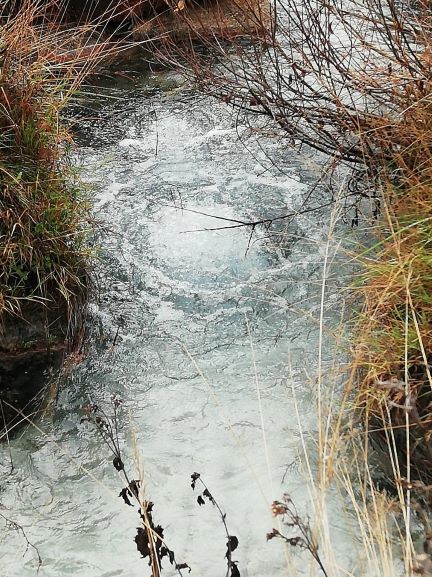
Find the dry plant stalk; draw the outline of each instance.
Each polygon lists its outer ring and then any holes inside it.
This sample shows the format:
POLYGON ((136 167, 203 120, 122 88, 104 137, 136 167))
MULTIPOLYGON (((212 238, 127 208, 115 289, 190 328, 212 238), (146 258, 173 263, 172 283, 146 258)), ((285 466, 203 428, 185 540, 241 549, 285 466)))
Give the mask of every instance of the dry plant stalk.
POLYGON ((181 577, 185 569, 192 571, 186 563, 177 563, 174 551, 170 549, 164 538, 164 529, 160 524, 156 525, 153 516, 154 503, 145 498, 143 490, 143 479, 141 475, 139 479, 131 479, 121 447, 119 431, 121 427, 120 415, 123 402, 120 398, 114 395, 111 399, 112 414, 108 414, 104 409, 94 404, 85 407, 85 415, 81 422, 87 421, 93 424, 97 429, 103 441, 111 453, 113 466, 127 484, 120 492, 119 495, 127 506, 132 506, 135 502, 138 506, 138 512, 140 519, 140 526, 136 528, 137 533, 134 539, 138 551, 144 559, 148 558, 148 563, 151 569, 151 577, 160 577, 162 570, 162 561, 166 557, 174 569, 181 577))
MULTIPOLYGON (((209 35, 204 33, 202 27, 184 11, 178 15, 190 29, 189 43, 185 37, 181 44, 167 38, 164 44, 154 44, 154 51, 163 62, 177 66, 195 80, 200 89, 237 109, 246 118, 259 117, 263 129, 277 130, 288 146, 307 147, 331 157, 334 166, 342 162, 370 176, 375 176, 391 165, 401 149, 409 149, 414 137, 405 127, 412 114, 412 105, 425 99, 430 88, 429 83, 430 48, 428 42, 432 18, 427 10, 413 7, 409 1, 397 3, 393 0, 353 2, 315 0, 303 3, 292 0, 272 0, 268 3, 249 0, 233 0, 229 2, 231 18, 236 22, 237 32, 228 44, 219 38, 227 38, 222 23, 209 35)), ((353 183, 349 191, 355 199, 377 193, 366 183, 353 183)), ((405 162, 412 165, 415 155, 414 151, 405 162)))
MULTIPOLYGON (((191 40, 180 46, 172 42, 159 47, 158 57, 164 62, 176 65, 206 93, 232 106, 243 120, 251 120, 254 129, 279 134, 288 146, 321 153, 330 159, 330 169, 344 164, 354 172, 346 192, 347 203, 354 209, 353 225, 367 209, 372 217, 374 244, 367 249, 359 249, 357 257, 363 268, 354 292, 365 304, 356 321, 355 338, 351 376, 344 401, 356 397, 350 408, 360 408, 363 415, 362 430, 381 447, 389 462, 386 474, 405 517, 406 570, 409 574, 413 567, 409 520, 414 508, 413 493, 428 507, 430 503, 430 493, 432 462, 432 278, 431 274, 432 212, 431 190, 432 186, 432 12, 429 3, 391 0, 313 0, 306 2, 291 0, 269 0, 270 12, 262 11, 258 2, 231 0, 240 33, 229 42, 222 26, 210 36, 199 33, 201 28, 185 16, 191 40), (255 21, 255 27, 244 25, 255 21)), ((368 463, 367 440, 363 455, 372 499, 375 489, 368 463)), ((343 434, 339 422, 336 432, 343 434)), ((337 447, 332 459, 337 460, 337 447)))
POLYGON ((357 223, 366 198, 372 198, 372 215, 380 219, 375 228, 378 237, 375 245, 359 257, 366 270, 359 289, 365 300, 364 314, 359 321, 358 343, 355 365, 360 369, 359 404, 368 408, 368 419, 376 419, 376 428, 392 427, 403 471, 414 461, 411 473, 427 483, 432 463, 431 359, 432 351, 430 256, 431 229, 432 137, 431 105, 432 85, 432 13, 425 3, 370 0, 348 2, 316 0, 300 3, 295 0, 271 0, 269 17, 256 2, 233 0, 239 25, 253 20, 259 33, 254 35, 251 26, 242 28, 255 42, 236 42, 229 44, 201 35, 202 51, 192 39, 184 48, 168 44, 158 55, 167 62, 174 62, 195 80, 199 88, 236 108, 245 118, 258 117, 263 128, 277 129, 289 146, 306 147, 329 156, 333 167, 342 163, 353 168, 359 178, 353 178, 346 192, 356 210, 353 222, 357 223))

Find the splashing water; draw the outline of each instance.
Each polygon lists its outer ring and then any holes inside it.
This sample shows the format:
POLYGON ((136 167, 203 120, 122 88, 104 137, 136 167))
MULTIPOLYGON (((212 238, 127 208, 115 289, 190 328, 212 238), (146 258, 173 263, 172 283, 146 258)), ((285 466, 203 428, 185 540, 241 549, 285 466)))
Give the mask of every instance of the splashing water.
MULTIPOLYGON (((1 503, 23 527, 43 558, 39 576, 127 577, 150 574, 133 541, 139 516, 117 496, 123 484, 111 464, 112 457, 96 432, 82 420, 82 406, 90 401, 105 406, 113 393, 125 399, 120 435, 129 467, 135 471, 132 431, 144 465, 146 493, 155 504, 155 517, 165 528, 165 538, 180 561, 188 562, 194 574, 209 577, 225 575, 225 534, 213 506, 199 507, 190 487, 190 473, 199 470, 226 513, 228 525, 241 544, 235 553, 243 577, 287 575, 286 561, 278 543, 266 543, 265 535, 275 524, 269 504, 286 490, 295 495, 301 507, 309 495, 297 457, 302 449, 302 433, 309 438, 317 429, 313 378, 317 372, 320 290, 329 216, 321 210, 266 230, 235 227, 237 221, 277 217, 300 207, 312 178, 296 155, 281 151, 275 142, 247 140, 247 148, 239 141, 239 132, 246 138, 246 127, 238 126, 225 108, 183 90, 142 96, 123 91, 121 102, 111 106, 111 116, 87 130, 80 157, 90 181, 95 185, 95 214, 111 228, 102 238, 99 296, 91 304, 92 347, 87 357, 62 384, 55 407, 39 422, 39 431, 31 427, 11 443, 15 470, 9 475, 4 464, 1 503), (273 165, 283 161, 283 173, 273 165)), ((2 576, 19 577, 34 575, 38 562, 25 546, 17 533, 8 530, 0 545, 2 576)), ((337 282, 331 281, 324 315, 329 324, 338 318, 337 282)), ((339 535, 341 550, 347 545, 339 535)))

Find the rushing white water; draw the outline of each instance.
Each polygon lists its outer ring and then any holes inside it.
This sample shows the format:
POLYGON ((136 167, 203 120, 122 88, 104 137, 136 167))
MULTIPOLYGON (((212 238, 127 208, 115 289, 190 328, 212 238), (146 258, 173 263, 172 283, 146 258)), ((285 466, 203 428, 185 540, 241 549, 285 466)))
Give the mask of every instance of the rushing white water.
MULTIPOLYGON (((132 430, 143 459, 147 493, 155 505, 154 516, 165 528, 165 538, 180 562, 188 562, 195 575, 210 577, 225 575, 225 534, 213 506, 199 507, 190 486, 190 474, 198 470, 226 513, 231 534, 237 535, 241 544, 234 555, 243 577, 289 575, 280 543, 266 541, 265 535, 275 524, 268 505, 286 491, 295 496, 301 510, 309 495, 298 459, 302 449, 301 432, 309 439, 316 431, 315 389, 321 281, 330 214, 320 213, 301 216, 289 224, 283 221, 269 232, 241 227, 209 231, 202 230, 235 224, 206 216, 213 215, 234 220, 255 220, 283 215, 300 206, 311 178, 296 155, 281 152, 275 143, 264 142, 265 152, 249 139, 249 151, 240 143, 235 121, 224 107, 184 92, 156 93, 150 98, 125 93, 113 109, 113 121, 106 120, 96 129, 89 129, 81 154, 87 174, 95 186, 95 213, 109 228, 102 241, 99 296, 92 304, 92 345, 86 358, 63 382, 55 405, 39 423, 40 429, 29 428, 11 443, 14 471, 8 474, 7 447, 2 447, 2 481, 0 498, 5 514, 22 524, 43 558, 40 577, 128 577, 150 574, 133 541, 138 520, 137 509, 126 506, 117 496, 124 484, 111 465, 112 457, 95 430, 82 420, 82 407, 90 400, 108 409, 112 393, 124 399, 121 437, 129 469, 135 472, 132 430), (283 163, 284 172, 278 171, 266 157, 283 163)), ((1 576, 7 577, 35 576, 38 560, 18 532, 5 531, 0 544, 1 576)), ((330 280, 324 315, 328 324, 339 315, 339 300, 330 280)), ((347 546, 340 534, 334 548, 347 546)))

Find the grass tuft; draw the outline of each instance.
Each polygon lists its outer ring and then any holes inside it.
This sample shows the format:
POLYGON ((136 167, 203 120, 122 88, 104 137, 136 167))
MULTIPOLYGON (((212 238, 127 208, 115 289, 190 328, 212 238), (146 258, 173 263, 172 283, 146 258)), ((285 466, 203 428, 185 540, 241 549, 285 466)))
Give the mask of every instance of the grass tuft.
POLYGON ((87 240, 87 233, 91 227, 90 207, 85 188, 74 170, 70 155, 73 143, 70 135, 60 120, 62 111, 87 77, 102 60, 122 49, 106 32, 104 19, 100 17, 97 22, 66 28, 61 22, 64 13, 51 1, 45 3, 31 2, 22 3, 13 16, 7 6, 0 15, 4 24, 0 29, 0 320, 7 314, 20 315, 25 303, 42 303, 47 306, 69 308, 85 295, 87 280, 86 273, 91 255, 87 240))

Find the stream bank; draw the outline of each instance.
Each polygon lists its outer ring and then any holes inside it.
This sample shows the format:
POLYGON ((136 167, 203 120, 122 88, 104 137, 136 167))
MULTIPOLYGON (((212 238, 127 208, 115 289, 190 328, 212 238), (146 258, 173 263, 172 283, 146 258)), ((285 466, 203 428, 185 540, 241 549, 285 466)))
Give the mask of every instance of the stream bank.
POLYGON ((52 34, 37 35, 33 27, 34 11, 30 3, 19 15, 0 28, 1 55, 0 82, 0 374, 1 410, 0 425, 3 439, 5 421, 11 429, 21 419, 20 410, 33 411, 36 398, 40 396, 48 373, 59 367, 65 354, 71 350, 82 322, 82 307, 88 288, 87 270, 91 259, 87 238, 91 225, 88 198, 70 162, 70 135, 60 122, 60 114, 82 73, 80 63, 72 55, 61 64, 50 65, 52 34))

